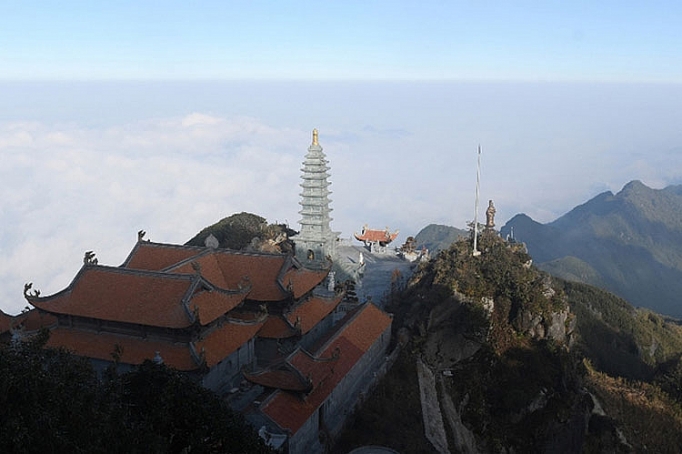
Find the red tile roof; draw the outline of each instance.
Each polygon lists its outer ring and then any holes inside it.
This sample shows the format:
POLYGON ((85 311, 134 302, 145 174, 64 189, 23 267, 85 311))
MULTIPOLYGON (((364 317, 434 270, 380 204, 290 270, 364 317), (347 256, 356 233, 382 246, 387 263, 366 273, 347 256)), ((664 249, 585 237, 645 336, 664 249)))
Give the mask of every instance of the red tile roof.
POLYGON ((194 294, 189 305, 190 310, 198 315, 198 318, 201 325, 206 325, 230 311, 243 301, 247 293, 247 288, 242 293, 230 293, 217 290, 202 290, 194 294))
POLYGON ((341 352, 336 359, 332 359, 330 355, 322 360, 315 359, 309 354, 300 350, 290 359, 290 363, 297 368, 304 377, 309 377, 313 385, 313 390, 305 397, 298 393, 278 390, 260 407, 262 411, 283 429, 291 430, 295 434, 314 413, 339 383, 352 367, 361 357, 363 353, 344 338, 339 338, 334 347, 338 346, 341 352))
POLYGON ((12 316, 0 311, 0 336, 9 334, 14 330, 19 330, 24 333, 34 333, 41 329, 56 326, 57 322, 57 318, 47 313, 42 313, 36 309, 34 309, 12 316))
POLYGON ((239 282, 232 286, 225 278, 214 253, 208 253, 202 256, 195 256, 188 260, 176 263, 165 270, 172 273, 187 274, 195 274, 198 272, 208 281, 217 287, 224 289, 237 289, 239 282))
POLYGON ((133 269, 159 271, 191 257, 205 253, 207 248, 155 243, 144 241, 139 241, 135 246, 121 267, 133 269))
POLYGON ((122 267, 85 266, 66 290, 49 297, 29 297, 30 302, 45 311, 115 321, 173 328, 188 327, 192 322, 192 315, 197 307, 201 325, 209 323, 240 304, 243 296, 217 291, 199 291, 185 309, 182 302, 188 300, 192 280, 197 279, 197 274, 217 288, 242 293, 248 291, 247 299, 262 302, 280 301, 289 297, 287 286, 291 285, 295 297, 300 297, 309 292, 325 278, 327 271, 309 270, 302 267, 290 256, 281 254, 245 253, 227 250, 143 242, 138 242, 122 267))
POLYGON ((364 227, 361 234, 354 233, 355 238, 360 241, 367 242, 378 242, 387 244, 393 241, 398 236, 399 232, 397 231, 391 233, 387 228, 383 230, 371 229, 364 227))
MULTIPOLYGON (((324 279, 329 270, 307 270, 290 255, 236 252, 227 250, 143 242, 139 242, 121 267, 85 265, 66 289, 49 297, 27 296, 28 300, 46 316, 61 314, 100 320, 175 329, 188 329, 197 321, 206 326, 238 307, 245 298, 259 302, 275 302, 290 298, 292 294, 302 296, 308 293, 324 279)), ((196 354, 203 354, 208 367, 213 366, 258 334, 262 337, 281 338, 295 336, 299 332, 282 316, 269 316, 266 320, 236 315, 196 343, 196 354)), ((152 349, 149 342, 129 337, 103 333, 97 334, 59 328, 54 343, 70 347, 86 356, 107 360, 115 342, 128 345, 132 362, 149 357, 163 345, 176 359, 172 361, 186 368, 186 356, 191 349, 188 343, 184 347, 161 343, 152 349), (174 353, 179 347, 188 351, 183 353, 174 353)), ((313 299, 292 311, 293 320, 300 316, 302 329, 305 333, 335 308, 339 301, 326 302, 319 299, 313 299)))
POLYGON ((343 295, 338 295, 332 298, 325 298, 318 296, 311 296, 288 312, 286 315, 287 320, 294 326, 299 319, 301 334, 306 334, 335 309, 342 300, 343 295))
POLYGON ((317 354, 322 355, 333 347, 334 341, 342 336, 365 353, 392 323, 392 317, 387 313, 380 309, 372 303, 365 303, 354 311, 348 314, 348 320, 345 324, 343 319, 339 324, 341 330, 329 340, 319 347, 317 354))
POLYGON ((198 354, 203 355, 207 366, 212 367, 227 357, 255 336, 257 331, 263 326, 263 322, 252 323, 248 324, 239 323, 225 322, 222 326, 216 329, 207 335, 202 340, 195 342, 195 347, 198 354))
POLYGON ((29 300, 35 307, 54 314, 66 314, 97 319, 171 328, 183 328, 192 325, 192 320, 182 302, 192 288, 194 276, 138 271, 100 266, 84 266, 67 289, 54 295, 46 297, 31 297, 29 300))
POLYGON ((197 370, 200 366, 193 357, 188 343, 174 343, 158 341, 151 341, 129 336, 106 333, 98 333, 66 328, 56 328, 51 331, 47 346, 52 347, 62 347, 79 356, 109 361, 113 360, 112 354, 118 345, 121 349, 120 362, 126 364, 139 365, 147 359, 153 359, 158 350, 165 364, 182 371, 197 370))
POLYGON ((262 326, 263 322, 247 324, 227 322, 207 335, 201 340, 194 342, 194 355, 190 343, 174 343, 167 341, 149 340, 136 337, 103 332, 99 333, 88 331, 58 327, 51 331, 48 346, 65 348, 80 356, 110 361, 117 345, 122 348, 120 362, 135 365, 140 364, 146 359, 153 359, 158 350, 165 364, 180 370, 194 370, 200 368, 200 360, 202 356, 207 366, 212 367, 233 353, 239 348, 248 342, 262 326))
POLYGON ((272 394, 261 406, 261 411, 269 417, 283 429, 289 429, 295 434, 313 414, 350 370, 390 325, 392 320, 390 316, 379 309, 371 303, 366 303, 351 314, 343 325, 320 348, 315 356, 299 349, 289 358, 289 363, 305 377, 310 377, 314 389, 305 397, 295 393, 279 390, 272 394))
POLYGON ((54 316, 34 309, 27 312, 20 314, 15 317, 14 326, 17 326, 21 325, 26 332, 34 332, 39 330, 42 328, 46 328, 57 325, 58 319, 54 316))
MULTIPOLYGON (((199 265, 202 275, 212 284, 225 289, 235 289, 244 284, 251 285, 251 291, 248 296, 249 300, 264 301, 279 301, 287 297, 285 289, 280 283, 278 278, 287 260, 287 256, 278 254, 243 253, 225 250, 219 250, 193 260, 199 265)), ((176 273, 195 273, 189 260, 168 269, 176 273)))
POLYGON ((302 268, 290 267, 283 275, 281 279, 282 286, 293 291, 293 295, 295 299, 300 298, 309 292, 324 280, 329 273, 329 269, 317 270, 313 270, 302 268))
POLYGON ((303 376, 295 368, 288 368, 273 370, 268 370, 254 374, 244 373, 244 377, 251 382, 266 387, 299 392, 308 392, 312 390, 312 383, 303 376))
POLYGON ((274 315, 269 315, 264 325, 257 334, 260 338, 281 339, 289 338, 299 334, 298 331, 281 316, 272 314, 274 315))
POLYGON ((289 256, 282 254, 248 253, 233 251, 222 249, 169 267, 167 271, 191 274, 196 272, 192 266, 192 262, 196 262, 199 266, 203 277, 216 286, 226 289, 236 289, 241 284, 249 284, 253 287, 247 299, 258 301, 279 301, 286 298, 289 290, 293 291, 293 296, 297 299, 308 293, 321 282, 328 275, 329 269, 315 270, 304 268, 289 256))

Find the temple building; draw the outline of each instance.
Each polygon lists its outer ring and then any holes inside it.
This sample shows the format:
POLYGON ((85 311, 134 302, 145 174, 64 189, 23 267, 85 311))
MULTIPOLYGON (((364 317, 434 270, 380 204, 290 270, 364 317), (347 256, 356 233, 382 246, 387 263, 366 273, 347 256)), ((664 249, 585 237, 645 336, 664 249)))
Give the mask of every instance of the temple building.
POLYGON ((161 361, 173 368, 200 376, 205 387, 218 391, 238 384, 241 369, 258 367, 258 357, 265 361, 274 359, 268 342, 273 338, 302 340, 335 309, 343 296, 315 289, 326 277, 328 270, 313 270, 305 268, 292 256, 281 254, 247 253, 209 247, 184 246, 138 241, 126 260, 119 268, 86 262, 67 288, 49 297, 26 292, 26 299, 40 312, 54 316, 48 346, 66 348, 77 355, 91 358, 96 367, 103 368, 114 362, 123 369, 140 364, 146 359, 161 361))
POLYGON ((35 309, 16 317, 0 315, 0 339, 8 342, 46 327, 50 332, 48 347, 63 347, 78 356, 89 358, 97 371, 112 366, 123 372, 149 360, 168 365, 193 377, 204 386, 224 395, 233 408, 243 413, 270 445, 290 453, 324 452, 326 443, 338 434, 360 397, 377 377, 375 373, 383 363, 390 340, 392 317, 370 302, 346 309, 341 303, 346 295, 335 288, 331 261, 338 237, 330 227, 327 162, 315 132, 303 165, 301 233, 294 237, 296 253, 248 252, 219 248, 216 238, 210 235, 203 246, 176 245, 147 241, 143 232, 121 266, 100 265, 91 250, 85 253, 82 267, 67 288, 46 297, 26 283, 24 296, 35 309))
MULTIPOLYGON (((358 306, 339 321, 334 320, 344 294, 337 294, 323 286, 329 270, 305 269, 295 257, 285 254, 247 253, 211 247, 181 246, 139 240, 121 267, 113 267, 87 261, 67 288, 53 295, 43 296, 27 287, 25 297, 36 309, 21 317, 31 320, 32 332, 43 326, 50 330, 48 347, 63 347, 76 355, 89 358, 98 371, 114 364, 122 372, 149 360, 160 362, 196 377, 205 387, 228 395, 233 408, 243 412, 267 441, 279 440, 289 453, 322 452, 325 437, 330 440, 340 432, 346 417, 353 409, 361 393, 367 390, 384 359, 390 339, 392 317, 369 302, 358 306)), ((1 319, 9 327, 11 320, 1 319)))
POLYGON ((396 239, 399 233, 397 230, 395 232, 391 233, 387 226, 384 230, 370 229, 366 224, 360 234, 354 232, 354 237, 359 241, 363 242, 366 248, 371 252, 381 252, 385 251, 386 246, 396 239))

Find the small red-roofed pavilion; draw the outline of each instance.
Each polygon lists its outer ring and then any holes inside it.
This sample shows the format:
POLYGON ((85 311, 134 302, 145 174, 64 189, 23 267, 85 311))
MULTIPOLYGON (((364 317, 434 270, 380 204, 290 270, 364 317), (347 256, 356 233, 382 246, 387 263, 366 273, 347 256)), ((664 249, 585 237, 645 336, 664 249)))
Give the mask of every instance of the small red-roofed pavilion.
POLYGON ((365 224, 360 234, 354 232, 354 237, 359 241, 363 242, 366 247, 371 251, 374 251, 379 248, 384 248, 397 238, 399 231, 391 232, 388 227, 382 230, 375 229, 371 229, 365 224))

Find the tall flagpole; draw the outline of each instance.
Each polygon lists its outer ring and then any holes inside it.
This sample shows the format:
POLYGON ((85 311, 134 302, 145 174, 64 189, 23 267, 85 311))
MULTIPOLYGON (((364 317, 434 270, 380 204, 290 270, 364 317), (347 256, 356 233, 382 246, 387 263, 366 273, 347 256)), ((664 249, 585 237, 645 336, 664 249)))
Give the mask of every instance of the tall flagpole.
POLYGON ((476 183, 475 205, 474 226, 474 231, 473 254, 474 257, 478 256, 482 253, 477 249, 478 229, 478 216, 479 196, 480 180, 480 176, 481 148, 479 143, 478 150, 477 178, 476 183))

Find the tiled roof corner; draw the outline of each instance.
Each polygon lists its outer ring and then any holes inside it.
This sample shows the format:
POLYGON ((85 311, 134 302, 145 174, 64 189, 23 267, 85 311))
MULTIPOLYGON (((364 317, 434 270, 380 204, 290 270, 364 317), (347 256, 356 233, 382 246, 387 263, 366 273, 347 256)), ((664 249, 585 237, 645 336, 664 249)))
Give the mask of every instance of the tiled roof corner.
POLYGON ((187 300, 194 282, 193 276, 171 274, 96 265, 88 265, 83 267, 68 288, 52 296, 35 298, 30 301, 34 306, 44 311, 55 314, 65 314, 103 320, 171 328, 182 328, 190 326, 194 320, 185 312, 183 301, 187 300))
POLYGON ((193 246, 186 246, 151 242, 147 241, 138 241, 124 262, 121 267, 125 268, 155 271, 161 271, 177 263, 208 252, 208 248, 193 246))
POLYGON ((283 339, 292 337, 300 334, 296 328, 283 317, 279 315, 271 314, 268 317, 264 325, 257 334, 260 338, 279 339, 283 339))
POLYGON ((201 325, 207 325, 236 307, 243 302, 248 292, 248 288, 241 291, 228 292, 218 289, 204 289, 200 290, 193 295, 189 303, 188 308, 196 314, 201 325))
POLYGON ((206 364, 209 368, 214 366, 236 351, 254 337, 263 324, 262 320, 252 323, 243 323, 225 322, 216 329, 204 336, 202 340, 194 342, 195 348, 203 358, 206 364))
POLYGON ((336 295, 330 298, 326 298, 316 295, 308 298, 290 310, 285 316, 289 323, 295 326, 298 322, 301 334, 306 334, 328 315, 335 310, 343 298, 343 295, 336 295))
POLYGON ((251 382, 266 387, 286 390, 295 392, 308 393, 313 389, 312 382, 300 373, 297 369, 285 362, 278 368, 270 370, 266 370, 255 373, 244 373, 244 377, 251 382))
POLYGON ((51 331, 47 346, 55 348, 64 348, 79 356, 108 361, 113 361, 113 355, 117 350, 119 356, 118 361, 125 364, 138 365, 148 359, 153 359, 158 351, 165 364, 181 371, 197 370, 201 367, 192 357, 189 345, 185 343, 175 343, 147 340, 135 337, 108 333, 98 333, 80 330, 64 328, 56 328, 51 331))

